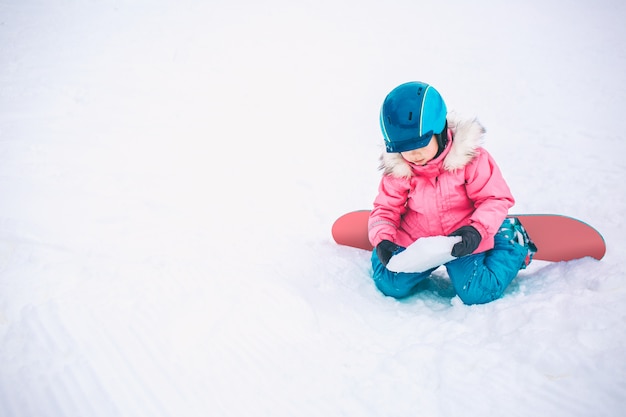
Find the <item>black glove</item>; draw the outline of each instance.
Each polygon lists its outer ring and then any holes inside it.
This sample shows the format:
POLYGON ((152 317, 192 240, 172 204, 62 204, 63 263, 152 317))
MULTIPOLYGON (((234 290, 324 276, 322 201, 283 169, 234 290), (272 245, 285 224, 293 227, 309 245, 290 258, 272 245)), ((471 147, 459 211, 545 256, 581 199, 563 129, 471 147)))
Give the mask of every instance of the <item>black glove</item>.
POLYGON ((378 257, 382 264, 386 267, 388 263, 394 252, 400 248, 399 246, 392 242, 388 240, 382 240, 376 247, 376 253, 378 257))
POLYGON ((461 257, 470 254, 476 250, 480 243, 482 239, 482 237, 476 228, 472 226, 463 226, 450 234, 449 236, 461 236, 462 240, 454 245, 450 254, 455 257, 461 257))

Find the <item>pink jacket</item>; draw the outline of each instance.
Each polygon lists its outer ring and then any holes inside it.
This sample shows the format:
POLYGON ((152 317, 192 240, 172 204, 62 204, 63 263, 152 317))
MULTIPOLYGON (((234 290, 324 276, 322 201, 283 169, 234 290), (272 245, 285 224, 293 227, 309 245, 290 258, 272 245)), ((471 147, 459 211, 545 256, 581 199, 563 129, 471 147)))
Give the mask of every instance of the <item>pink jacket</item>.
POLYGON ((483 238, 475 253, 492 249, 495 243, 493 239, 514 201, 510 190, 493 158, 481 145, 485 130, 476 119, 460 121, 448 115, 449 137, 453 138, 441 155, 423 167, 408 162, 398 153, 382 153, 381 168, 384 172, 369 220, 369 241, 375 246, 383 240, 387 239, 405 248, 420 237, 447 235, 466 224, 474 226, 483 238))

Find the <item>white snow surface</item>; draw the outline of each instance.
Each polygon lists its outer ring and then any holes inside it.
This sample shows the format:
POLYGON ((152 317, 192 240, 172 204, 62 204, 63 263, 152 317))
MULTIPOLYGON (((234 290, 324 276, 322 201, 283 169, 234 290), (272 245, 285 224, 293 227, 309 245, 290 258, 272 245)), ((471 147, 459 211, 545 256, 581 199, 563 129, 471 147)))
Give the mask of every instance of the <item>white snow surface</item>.
POLYGON ((0 0, 0 416, 51 416, 301 416, 619 416, 626 407, 626 186, 626 28, 626 2, 615 0, 561 2, 556 0, 495 1, 219 0, 0 0), (348 211, 371 208, 381 173, 377 170, 382 145, 377 116, 383 97, 395 86, 411 79, 435 84, 452 110, 479 119, 488 129, 484 144, 498 162, 517 200, 512 213, 558 213, 580 218, 603 232, 608 247, 604 260, 583 259, 564 263, 535 262, 514 280, 502 299, 485 305, 465 306, 455 295, 444 268, 438 269, 417 295, 400 301, 381 295, 371 280, 370 252, 335 245, 329 231, 334 220, 348 211))
POLYGON ((388 263, 387 268, 392 271, 397 272, 423 272, 435 267, 442 265, 454 259, 451 253, 453 247, 456 243, 461 241, 461 237, 457 236, 433 236, 418 239, 410 245, 403 251, 391 257, 388 263))

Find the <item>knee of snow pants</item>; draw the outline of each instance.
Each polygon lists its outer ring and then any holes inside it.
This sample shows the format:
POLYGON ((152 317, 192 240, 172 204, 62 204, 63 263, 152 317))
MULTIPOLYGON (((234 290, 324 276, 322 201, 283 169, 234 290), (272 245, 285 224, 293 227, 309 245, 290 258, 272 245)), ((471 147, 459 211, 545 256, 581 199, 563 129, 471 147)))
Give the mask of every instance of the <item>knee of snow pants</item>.
POLYGON ((378 289, 384 294, 398 299, 407 297, 416 293, 416 286, 423 280, 428 277, 435 268, 421 273, 408 273, 394 272, 387 269, 380 261, 374 249, 371 258, 373 270, 373 279, 378 289))
POLYGON ((510 283, 516 276, 527 253, 527 249, 522 246, 509 241, 497 234, 495 238, 495 244, 493 249, 482 253, 467 256, 456 259, 447 263, 446 267, 452 283, 458 295, 465 304, 480 304, 487 303, 501 297, 503 293, 510 283))

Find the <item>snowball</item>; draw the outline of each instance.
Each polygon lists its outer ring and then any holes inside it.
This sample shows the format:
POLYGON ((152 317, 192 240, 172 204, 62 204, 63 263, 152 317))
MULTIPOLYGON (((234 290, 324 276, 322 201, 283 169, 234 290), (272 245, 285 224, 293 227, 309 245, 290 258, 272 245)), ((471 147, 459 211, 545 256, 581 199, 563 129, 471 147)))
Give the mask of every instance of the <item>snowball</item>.
POLYGON ((452 248, 457 242, 461 241, 461 237, 457 236, 434 236, 419 239, 407 247, 405 251, 392 256, 387 266, 388 269, 395 272, 422 272, 446 263, 456 258, 451 255, 452 248))

